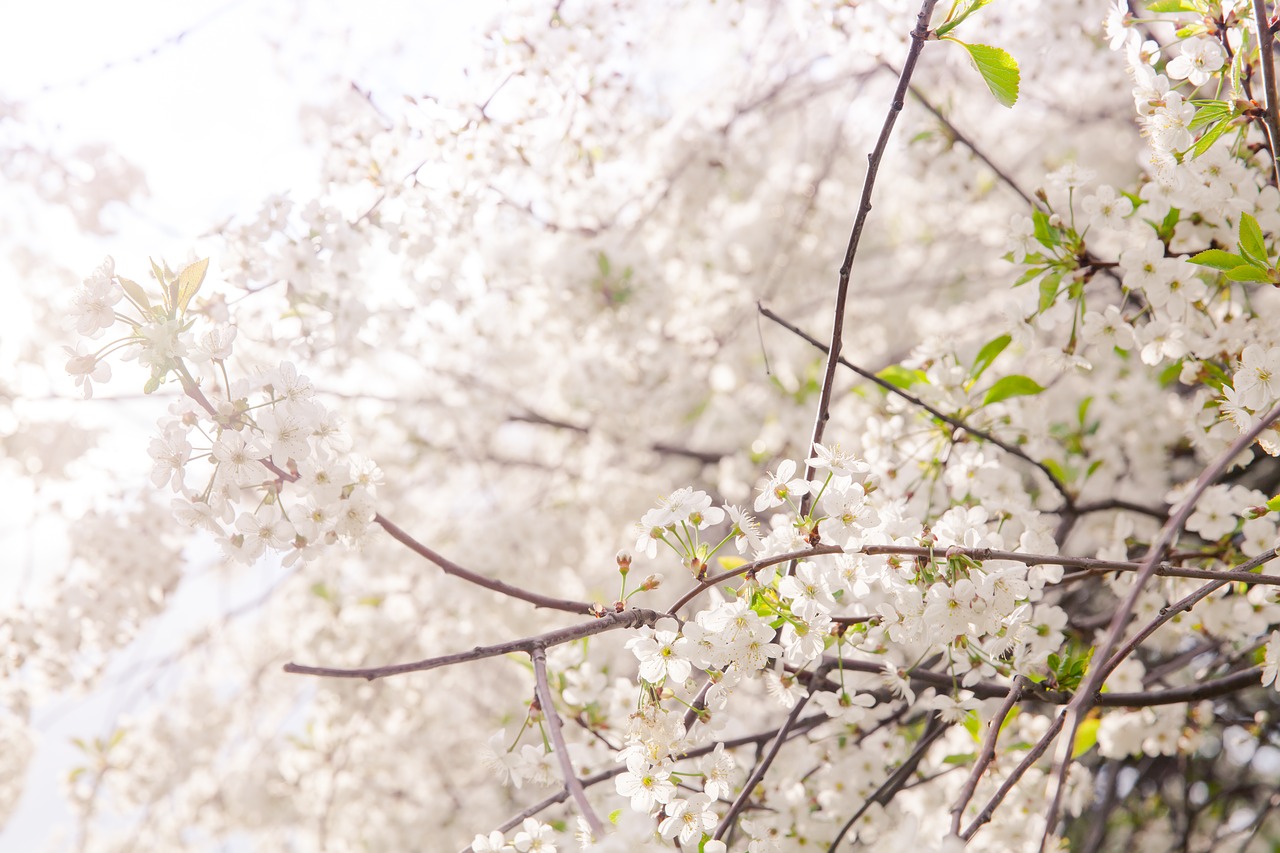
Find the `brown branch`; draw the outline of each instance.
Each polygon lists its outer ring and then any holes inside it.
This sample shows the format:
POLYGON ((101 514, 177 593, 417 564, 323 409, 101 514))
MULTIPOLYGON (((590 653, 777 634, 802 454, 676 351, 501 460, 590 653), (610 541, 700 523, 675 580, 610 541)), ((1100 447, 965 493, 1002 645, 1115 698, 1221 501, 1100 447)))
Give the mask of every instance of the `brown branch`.
MULTIPOLYGON (((1221 477, 1231 463, 1280 417, 1280 405, 1276 405, 1202 471, 1190 493, 1163 526, 1155 542, 1150 546, 1128 594, 1115 613, 1103 642, 1095 649, 1094 656, 1103 660, 1109 660, 1122 635, 1139 597, 1148 580, 1155 574, 1162 559, 1173 543, 1205 491, 1221 477)), ((1059 746, 1057 763, 1059 768, 1046 817, 1046 825, 1041 845, 1043 850, 1056 824, 1072 755, 1072 750, 1079 724, 1094 703, 1107 675, 1102 666, 1088 671, 1080 688, 1066 710, 1068 735, 1059 746)))
POLYGON ((1262 0, 1253 0, 1253 6, 1256 32, 1259 40, 1259 58, 1263 80, 1265 107, 1264 126, 1272 161, 1272 179, 1280 186, 1280 163, 1277 163, 1277 156, 1280 151, 1280 120, 1277 115, 1280 106, 1277 102, 1277 87, 1274 54, 1274 30, 1269 21, 1266 3, 1262 0))
MULTIPOLYGON (((750 799, 756 786, 761 782, 772 764, 791 730, 795 727, 801 713, 812 695, 811 691, 798 700, 777 732, 764 755, 746 781, 743 788, 715 830, 712 838, 719 840, 732 827, 750 799)), ((811 687, 823 674, 825 664, 821 664, 815 670, 809 680, 811 687)))
MULTIPOLYGON (((996 437, 988 432, 972 427, 963 420, 944 413, 918 397, 841 357, 836 361, 858 375, 930 414, 934 418, 992 444, 1032 465, 1044 473, 1064 501, 1064 505, 1058 512, 1071 510, 1074 505, 1074 499, 1063 482, 1043 463, 1032 458, 1023 450, 996 437)), ((830 353, 829 347, 764 306, 758 305, 758 312, 822 351, 830 353)))
POLYGON ((562 730, 562 722, 554 706, 554 698, 548 682, 545 647, 537 646, 531 652, 535 674, 536 694, 542 711, 549 725, 551 741, 559 762, 566 788, 577 803, 581 814, 596 836, 602 835, 603 825, 587 798, 581 781, 574 770, 562 730))
MULTIPOLYGON (((977 561, 1000 560, 1022 563, 1027 566, 1056 565, 1090 571, 1111 571, 1132 572, 1141 571, 1144 564, 1130 561, 1113 561, 1091 558, 1056 555, 1040 555, 984 548, 962 548, 954 546, 943 548, 928 548, 920 546, 877 545, 860 548, 856 552, 868 555, 897 555, 941 559, 950 556, 963 556, 977 561)), ((1260 574, 1249 571, 1276 557, 1276 551, 1272 549, 1250 560, 1234 570, 1217 571, 1186 568, 1162 562, 1154 568, 1153 574, 1166 577, 1179 577, 1251 584, 1280 586, 1280 576, 1260 574)))
POLYGON ((1023 676, 1019 675, 1014 678, 1005 700, 992 719, 988 722, 989 730, 985 738, 978 758, 952 810, 951 834, 959 836, 961 828, 961 822, 964 811, 986 770, 994 759, 999 734, 1005 720, 1012 709, 1021 699, 1028 680, 1023 676))
MULTIPOLYGON (((715 742, 687 752, 680 756, 681 760, 696 758, 711 754, 721 742, 726 749, 735 749, 741 746, 761 743, 774 737, 778 733, 778 728, 774 728, 728 740, 715 742)), ((497 831, 504 833, 518 826, 527 818, 537 814, 569 797, 569 793, 566 789, 562 790, 524 809, 496 827, 497 831)), ((627 771, 627 766, 621 765, 583 778, 581 782, 585 789, 613 778, 627 771)), ((792 728, 792 734, 806 731, 829 719, 825 714, 817 713, 801 720, 792 728)), ((459 853, 473 853, 473 849, 469 845, 459 853)))
POLYGON ((519 652, 529 653, 611 630, 651 625, 664 615, 651 610, 631 609, 618 613, 609 613, 593 621, 555 630, 539 635, 488 646, 477 646, 471 650, 417 661, 380 667, 348 669, 304 666, 288 662, 283 670, 289 673, 341 678, 362 678, 369 680, 413 672, 428 671, 436 668, 519 652))
MULTIPOLYGON (((917 16, 917 24, 910 34, 911 42, 890 108, 872 152, 868 157, 868 170, 864 179, 858 211, 840 271, 828 354, 812 436, 808 452, 812 453, 812 447, 822 442, 826 423, 830 416, 830 404, 833 391, 834 377, 842 345, 846 305, 852 267, 867 217, 871 210, 871 198, 877 174, 896 120, 903 107, 908 86, 924 44, 929 35, 928 25, 937 0, 924 0, 917 16)), ((806 515, 811 504, 812 495, 805 493, 800 509, 801 516, 806 515)), ((805 481, 811 481, 816 469, 806 464, 805 481)))
MULTIPOLYGON (((665 442, 658 441, 649 445, 650 450, 659 454, 680 456, 696 460, 704 464, 716 464, 727 454, 714 451, 701 451, 665 442)), ((570 431, 585 435, 590 434, 590 427, 550 418, 533 412, 510 416, 509 421, 543 426, 570 431)))
MULTIPOLYGON (((915 87, 910 87, 910 94, 944 126, 951 137, 965 147, 973 155, 990 169, 1004 184, 1021 198, 1028 206, 1035 207, 1036 203, 1011 176, 998 166, 963 133, 915 87)), ((896 75, 898 71, 886 61, 880 65, 896 75)))
POLYGON ((1044 753, 1057 734, 1061 731, 1067 713, 1065 709, 1055 719, 1049 728, 990 799, 980 812, 960 836, 967 843, 985 823, 989 822, 995 810, 1024 774, 1044 753))
POLYGON ((668 615, 674 615, 678 610, 705 590, 737 576, 797 559, 802 559, 815 556, 844 553, 844 548, 836 545, 820 545, 802 550, 763 558, 717 575, 706 578, 695 587, 684 594, 666 610, 668 615))
POLYGON ((843 825, 828 848, 828 853, 834 853, 844 837, 856 822, 862 817, 872 804, 886 805, 905 784, 910 775, 914 772, 930 746, 948 729, 950 725, 940 724, 935 716, 929 722, 927 730, 911 753, 895 771, 864 801, 862 805, 843 825))
POLYGON ((586 615, 595 615, 598 605, 553 597, 512 585, 480 574, 460 566, 420 542, 380 513, 374 519, 391 537, 434 564, 446 574, 457 577, 475 585, 494 591, 506 596, 531 603, 539 607, 586 615))
MULTIPOLYGON (((509 597, 528 602, 540 607, 587 615, 595 615, 598 611, 596 604, 558 598, 527 590, 498 580, 492 579, 458 565, 420 542, 384 516, 379 513, 373 518, 387 533, 413 551, 434 564, 447 574, 509 597)), ((178 371, 184 392, 216 419, 217 411, 183 363, 178 371)), ((258 462, 282 482, 296 482, 298 476, 277 466, 269 457, 258 462)))

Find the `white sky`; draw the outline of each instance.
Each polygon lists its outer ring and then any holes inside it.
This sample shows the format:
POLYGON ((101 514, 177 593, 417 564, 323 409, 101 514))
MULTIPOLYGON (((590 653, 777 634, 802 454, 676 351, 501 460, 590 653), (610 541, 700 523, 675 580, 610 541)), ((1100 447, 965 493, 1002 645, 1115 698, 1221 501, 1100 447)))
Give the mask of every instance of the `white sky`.
MULTIPOLYGON (((470 33, 486 20, 498 2, 381 0, 377 2, 226 0, 210 4, 128 0, 124 2, 10 2, 5 3, 0 39, 0 117, 17 105, 22 124, 0 118, 0 152, 18 138, 63 152, 87 143, 105 143, 144 169, 149 193, 133 210, 116 209, 107 217, 117 232, 103 236, 80 234, 68 217, 13 207, 23 200, 0 183, 0 222, 30 220, 34 232, 17 236, 31 248, 48 251, 63 265, 86 274, 108 253, 140 279, 148 256, 179 259, 198 248, 198 235, 233 214, 253 215, 263 197, 286 190, 304 199, 313 193, 319 162, 317 140, 303 140, 298 119, 303 105, 329 102, 353 82, 388 103, 402 93, 446 92, 460 82, 470 33)), ((76 758, 68 738, 103 733, 130 699, 108 691, 36 711, 41 742, 19 810, 0 834, 0 850, 43 850, 58 830, 73 830, 73 818, 60 799, 61 780, 76 758)), ((58 530, 46 522, 34 527, 1 511, 0 544, 7 556, 0 584, 0 603, 12 598, 16 574, 29 577, 58 568, 58 530)), ((15 274, 9 260, 15 235, 0 234, 0 326, 0 356, 23 336, 24 300, 56 298, 15 274)), ((213 588, 205 578, 180 591, 179 610, 215 604, 220 612, 256 594, 254 589, 213 588)), ((149 422, 135 406, 92 404, 114 407, 118 425, 138 429, 132 441, 138 469, 145 471, 149 422)), ((170 618, 136 644, 129 657, 154 657, 173 647, 183 634, 170 618)), ((8 487, 0 492, 0 510, 30 507, 30 495, 8 487)), ((52 376, 48 385, 63 397, 76 394, 69 377, 52 376)))

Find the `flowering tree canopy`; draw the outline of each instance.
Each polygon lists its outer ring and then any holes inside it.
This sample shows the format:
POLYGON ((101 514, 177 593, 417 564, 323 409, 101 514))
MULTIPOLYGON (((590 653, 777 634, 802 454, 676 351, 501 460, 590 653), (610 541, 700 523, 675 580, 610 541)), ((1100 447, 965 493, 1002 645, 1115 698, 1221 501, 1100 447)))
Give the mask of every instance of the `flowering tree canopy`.
POLYGON ((347 91, 321 117, 328 149, 317 195, 276 194, 222 226, 186 259, 107 258, 68 299, 65 364, 85 397, 134 382, 152 408, 151 477, 74 522, 68 566, 0 619, 0 817, 17 808, 36 709, 60 696, 99 689, 110 663, 201 572, 271 578, 267 595, 190 627, 165 686, 86 739, 66 791, 82 821, 66 837, 84 850, 177 850, 243 843, 256 850, 686 851, 1174 849, 1271 849, 1280 839, 1274 787, 1280 775, 1280 574, 1274 573, 1280 504, 1280 205, 1274 8, 1261 0, 1046 3, 1024 0, 604 3, 535 1, 498 13, 460 90, 386 102, 377 92, 347 91))

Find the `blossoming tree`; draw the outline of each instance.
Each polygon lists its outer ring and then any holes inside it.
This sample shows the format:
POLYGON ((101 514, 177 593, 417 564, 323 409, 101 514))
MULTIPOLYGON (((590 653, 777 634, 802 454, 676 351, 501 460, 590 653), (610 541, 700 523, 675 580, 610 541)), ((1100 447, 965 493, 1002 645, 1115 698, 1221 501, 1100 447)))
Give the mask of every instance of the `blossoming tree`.
MULTIPOLYGON (((153 474, 126 517, 85 519, 71 570, 40 602, 4 616, 8 742, 23 744, 31 703, 98 683, 104 661, 161 613, 211 542, 218 572, 270 574, 270 595, 191 633, 177 686, 97 737, 69 784, 83 850, 174 850, 243 840, 260 850, 836 850, 913 844, 920 850, 1268 849, 1280 839, 1275 797, 1280 620, 1275 561, 1280 401, 1278 115, 1270 3, 1182 0, 1133 3, 874 3, 530 3, 495 20, 467 93, 413 98, 393 110, 355 92, 328 115, 332 145, 317 198, 276 197, 222 229, 212 261, 107 260, 74 296, 68 370, 88 396, 132 360, 158 412, 153 474)), ((5 750, 14 774, 29 750, 5 750)))

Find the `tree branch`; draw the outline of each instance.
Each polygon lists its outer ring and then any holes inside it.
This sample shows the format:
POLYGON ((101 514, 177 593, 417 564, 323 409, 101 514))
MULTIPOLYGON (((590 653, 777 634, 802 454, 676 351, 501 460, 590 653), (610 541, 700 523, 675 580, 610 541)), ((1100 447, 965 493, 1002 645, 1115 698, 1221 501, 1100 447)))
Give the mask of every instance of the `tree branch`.
MULTIPOLYGON (((1129 593, 1115 612, 1106 636, 1093 654, 1097 659, 1108 660, 1116 647, 1140 595, 1148 580, 1156 573, 1161 560, 1180 532, 1204 492, 1223 475, 1229 465, 1280 417, 1280 405, 1276 405, 1252 427, 1234 441, 1230 447, 1202 471, 1193 489, 1163 526, 1156 540, 1150 547, 1129 593)), ((1057 763, 1059 768, 1046 818, 1046 826, 1041 845, 1043 851, 1056 824, 1072 754, 1072 748, 1080 721, 1096 701, 1107 674, 1102 667, 1089 669, 1078 691, 1066 710, 1068 735, 1059 746, 1057 763)))
MULTIPOLYGON (((785 721, 779 728, 768 749, 746 781, 743 788, 714 832, 713 838, 717 840, 721 839, 737 819, 750 799, 755 788, 762 780, 778 754, 790 731, 794 728, 799 717, 813 692, 809 691, 805 696, 798 699, 785 721)), ((811 686, 823 675, 825 664, 820 664, 808 680, 811 686)))
POLYGON ((961 822, 964 811, 972 797, 981 778, 993 760, 1000 731, 1006 718, 1014 706, 1021 700, 1023 692, 1028 682, 1024 676, 1019 675, 1014 678, 1005 700, 992 719, 988 723, 989 729, 984 740, 978 759, 952 809, 951 834, 959 836, 961 829, 961 822))
MULTIPOLYGON (((892 102, 873 150, 868 157, 868 170, 864 179, 859 207, 839 275, 832 330, 818 407, 810 445, 806 452, 812 453, 812 447, 822 442, 826 423, 829 418, 834 376, 842 345, 846 305, 852 266, 871 206, 871 198, 877 174, 896 120, 904 105, 905 96, 920 53, 929 34, 928 26, 937 0, 924 0, 917 16, 917 24, 910 34, 911 42, 892 102)), ((811 495, 806 493, 800 507, 801 516, 806 515, 811 504, 811 495)), ((815 472, 812 466, 806 464, 805 481, 811 481, 815 472)))
POLYGON ((1259 40, 1259 58, 1263 80, 1265 107, 1265 115, 1264 126, 1272 161, 1272 179, 1280 186, 1280 165, 1277 161, 1277 156, 1280 151, 1280 122, 1277 112, 1280 107, 1277 103, 1277 87, 1274 54, 1274 32, 1270 23, 1265 0, 1253 0, 1253 7, 1256 33, 1259 40))
MULTIPOLYGON (((946 414, 917 397, 851 362, 841 356, 837 362, 886 391, 929 413, 933 417, 957 429, 962 430, 1019 458, 1040 470, 1049 480, 1065 503, 1059 512, 1070 510, 1074 505, 1074 498, 1054 473, 1043 463, 1032 458, 1021 449, 1000 439, 985 431, 972 427, 963 420, 946 414)), ((762 305, 758 305, 758 312, 822 351, 830 353, 829 347, 762 305)))
POLYGON ((872 804, 878 803, 883 806, 888 803, 918 766, 928 749, 950 726, 939 723, 936 716, 930 719, 928 729, 911 753, 895 771, 865 800, 860 808, 845 822, 828 848, 828 853, 835 853, 841 841, 854 824, 862 817, 872 804))
POLYGON ((545 647, 539 646, 533 649, 531 653, 535 673, 536 693, 540 705, 549 725, 551 741, 559 762, 566 788, 577 802, 580 812, 595 835, 601 835, 604 827, 587 798, 582 784, 573 768, 571 759, 564 739, 560 717, 554 706, 554 699, 548 682, 545 647))
POLYGON ((341 678, 362 678, 370 680, 413 672, 427 671, 436 668, 519 652, 529 653, 611 630, 651 625, 664 614, 650 610, 631 609, 618 613, 609 613, 594 621, 559 629, 539 635, 488 646, 478 646, 471 650, 418 661, 379 667, 347 669, 305 666, 291 663, 284 665, 284 671, 289 673, 341 678))

